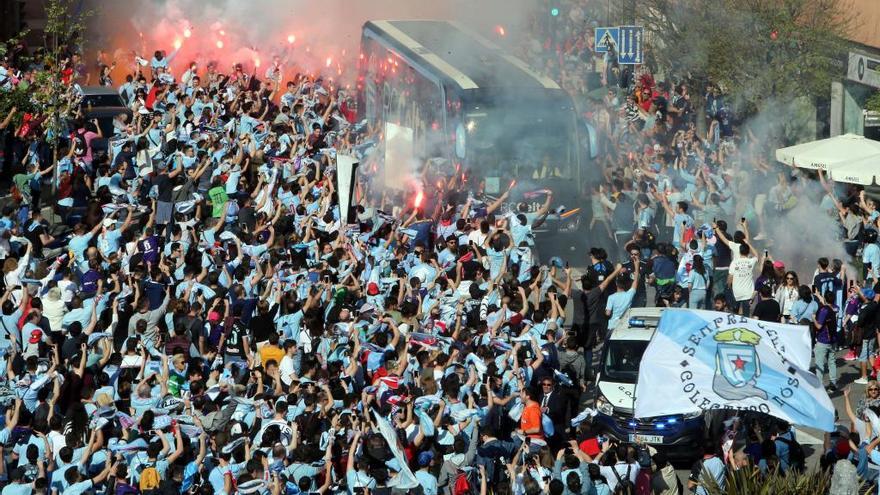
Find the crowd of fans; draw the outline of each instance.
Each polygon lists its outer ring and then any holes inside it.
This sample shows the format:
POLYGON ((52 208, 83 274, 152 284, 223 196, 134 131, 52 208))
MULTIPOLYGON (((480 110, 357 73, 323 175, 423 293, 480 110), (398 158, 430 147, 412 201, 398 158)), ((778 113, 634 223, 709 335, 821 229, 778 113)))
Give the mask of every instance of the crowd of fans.
MULTIPOLYGON (((44 115, 30 113, 15 126, 16 108, 0 124, 14 187, 0 218, 0 256, 3 260, 0 343, 6 386, 0 392, 6 411, 0 438, 2 495, 28 493, 386 493, 394 490, 428 494, 500 493, 533 494, 702 493, 736 469, 785 470, 804 468, 793 428, 766 417, 732 417, 721 435, 709 438, 690 477, 682 483, 663 452, 600 437, 590 420, 588 389, 594 377, 594 352, 630 307, 650 305, 711 309, 812 326, 817 370, 833 393, 838 385, 836 351, 860 362, 867 395, 826 443, 823 467, 854 461, 859 478, 870 481, 880 412, 874 373, 880 298, 876 205, 855 188, 843 192, 823 179, 818 194, 813 181, 770 163, 767 145, 736 125, 719 87, 692 89, 678 81, 657 81, 646 68, 621 67, 594 54, 586 12, 565 11, 563 36, 536 37, 533 55, 576 96, 586 96, 589 74, 602 67, 603 96, 589 104, 588 118, 598 137, 602 181, 584 185, 590 213, 582 241, 592 247, 589 260, 539 259, 525 215, 495 216, 501 200, 487 205, 461 191, 470 186, 435 164, 424 165, 425 205, 405 204, 361 176, 355 189, 355 223, 338 207, 336 154, 352 154, 372 164, 380 132, 357 120, 352 96, 319 76, 257 77, 237 65, 172 69, 161 51, 117 87, 134 118, 114 120, 112 137, 82 115, 80 86, 88 79, 112 86, 109 67, 88 67, 77 53, 65 60, 67 129, 56 158, 45 140, 44 115), (773 227, 807 200, 840 220, 846 255, 806 252, 816 273, 796 273, 785 266, 805 262, 771 257, 773 227)), ((0 92, 29 83, 34 67, 6 59, 0 66, 0 92)))

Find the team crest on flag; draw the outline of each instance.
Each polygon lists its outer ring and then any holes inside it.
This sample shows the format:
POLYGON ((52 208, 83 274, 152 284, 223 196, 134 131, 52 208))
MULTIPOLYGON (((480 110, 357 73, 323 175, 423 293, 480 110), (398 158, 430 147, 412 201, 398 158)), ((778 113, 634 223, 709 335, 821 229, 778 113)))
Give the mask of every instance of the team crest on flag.
POLYGON ((652 418, 666 415, 699 413, 722 409, 759 412, 783 419, 793 424, 834 431, 834 407, 819 377, 810 372, 811 345, 809 329, 805 326, 766 322, 731 314, 691 309, 670 308, 663 311, 648 345, 641 358, 635 392, 633 415, 637 418, 652 418))
POLYGON ((760 360, 755 346, 760 342, 761 336, 745 328, 733 328, 717 333, 713 339, 718 342, 716 353, 716 375, 713 381, 713 389, 719 396, 728 400, 736 400, 751 397, 759 397, 767 400, 767 392, 757 387, 757 382, 761 374, 760 360))

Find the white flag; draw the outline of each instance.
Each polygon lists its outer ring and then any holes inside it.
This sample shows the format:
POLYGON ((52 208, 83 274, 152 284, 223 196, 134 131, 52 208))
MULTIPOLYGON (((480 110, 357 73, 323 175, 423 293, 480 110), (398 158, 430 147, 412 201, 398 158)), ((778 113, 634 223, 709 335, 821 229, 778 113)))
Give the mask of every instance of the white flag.
POLYGON ((373 411, 374 418, 380 433, 388 444, 391 451, 401 468, 397 475, 388 482, 388 486, 392 486, 401 489, 411 489, 419 486, 419 482, 410 469, 405 456, 402 451, 393 427, 390 422, 373 411))
POLYGON ((714 409, 731 409, 763 412, 794 424, 832 431, 834 426, 834 408, 819 379, 809 371, 811 343, 807 327, 765 322, 720 312, 668 308, 662 315, 655 333, 642 358, 635 394, 635 417, 642 418, 673 414, 683 414, 714 409))

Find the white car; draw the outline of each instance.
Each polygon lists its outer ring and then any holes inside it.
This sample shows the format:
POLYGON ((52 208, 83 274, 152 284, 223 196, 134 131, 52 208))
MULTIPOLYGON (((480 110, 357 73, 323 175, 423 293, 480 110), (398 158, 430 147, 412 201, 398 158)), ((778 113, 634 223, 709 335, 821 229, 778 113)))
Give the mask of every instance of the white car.
POLYGON ((703 414, 665 416, 650 418, 637 418, 633 416, 635 399, 638 392, 637 382, 643 355, 656 330, 665 308, 633 308, 628 311, 613 330, 603 346, 596 382, 595 406, 599 413, 594 420, 599 431, 620 441, 646 443, 666 452, 671 459, 691 460, 698 453, 703 441, 705 426, 703 414))

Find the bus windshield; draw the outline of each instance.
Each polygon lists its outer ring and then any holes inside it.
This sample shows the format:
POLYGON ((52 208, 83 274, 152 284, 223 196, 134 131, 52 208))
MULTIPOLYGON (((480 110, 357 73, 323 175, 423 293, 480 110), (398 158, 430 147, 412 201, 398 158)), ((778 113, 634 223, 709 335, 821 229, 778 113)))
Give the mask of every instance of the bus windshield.
POLYGON ((547 107, 518 105, 505 108, 475 108, 464 115, 464 124, 467 134, 468 161, 487 175, 496 175, 504 177, 526 177, 534 179, 576 179, 576 137, 572 122, 561 114, 547 107))

